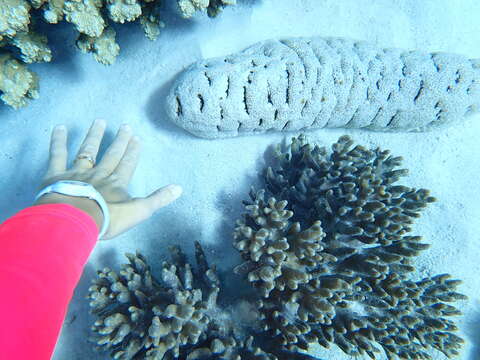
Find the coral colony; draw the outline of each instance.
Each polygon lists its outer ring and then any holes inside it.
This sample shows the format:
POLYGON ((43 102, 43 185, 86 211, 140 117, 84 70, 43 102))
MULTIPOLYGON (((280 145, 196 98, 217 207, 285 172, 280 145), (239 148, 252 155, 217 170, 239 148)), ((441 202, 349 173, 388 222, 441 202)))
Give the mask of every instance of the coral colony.
POLYGON ((243 217, 237 221, 232 243, 244 260, 234 270, 252 287, 254 296, 218 302, 224 294, 214 266, 208 264, 200 244, 196 243, 197 267, 193 268, 178 247, 172 248, 172 262, 163 263, 159 279, 155 279, 143 255, 127 255, 129 261, 118 273, 109 269, 101 270, 89 291, 90 305, 97 318, 93 328, 98 348, 108 350, 113 359, 269 359, 316 359, 307 354, 311 345, 318 344, 326 348, 336 345, 350 356, 365 355, 372 359, 431 359, 431 352, 438 351, 450 358, 457 354, 464 341, 454 333, 458 329, 451 317, 461 313, 452 303, 467 298, 455 291, 460 282, 444 274, 416 280, 413 259, 429 247, 420 236, 410 234, 412 224, 426 206, 435 200, 426 189, 414 189, 396 183, 408 172, 399 168, 402 160, 381 149, 370 150, 354 144, 348 136, 342 136, 329 150, 309 143, 300 135, 287 148, 277 147, 277 163, 264 172, 264 189, 251 192, 243 217), (249 321, 238 321, 242 309, 249 321), (236 303, 225 309, 219 303, 236 303))
MULTIPOLYGON (((26 106, 28 98, 38 98, 38 80, 36 75, 27 68, 26 64, 38 62, 48 62, 53 58, 48 44, 47 37, 36 32, 36 23, 41 21, 55 25, 63 20, 73 25, 78 32, 77 47, 84 52, 91 52, 97 61, 103 64, 112 64, 119 53, 120 48, 115 39, 116 33, 110 24, 138 21, 143 29, 147 38, 153 40, 157 38, 164 23, 160 20, 159 8, 162 0, 0 0, 0 87, 1 99, 7 104, 15 108, 26 106)), ((177 4, 181 15, 186 18, 192 17, 196 11, 207 11, 210 16, 216 16, 225 5, 235 4, 235 0, 178 0, 177 4)))
POLYGON ((478 111, 480 100, 480 62, 455 54, 383 49, 366 42, 347 39, 314 37, 310 38, 289 38, 258 43, 241 52, 222 58, 203 60, 193 64, 181 74, 173 85, 167 101, 168 116, 174 123, 195 135, 206 138, 227 137, 271 131, 293 131, 323 128, 364 128, 381 131, 423 130, 458 121, 465 116, 478 111))

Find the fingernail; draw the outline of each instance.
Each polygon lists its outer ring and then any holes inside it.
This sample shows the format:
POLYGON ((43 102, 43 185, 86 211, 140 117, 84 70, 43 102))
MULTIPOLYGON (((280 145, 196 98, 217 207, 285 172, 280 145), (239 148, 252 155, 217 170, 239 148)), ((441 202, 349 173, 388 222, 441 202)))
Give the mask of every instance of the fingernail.
POLYGON ((57 131, 66 131, 67 129, 65 125, 64 124, 60 124, 60 125, 55 126, 54 130, 57 131))
POLYGON ((94 121, 94 125, 97 126, 101 126, 105 127, 106 125, 106 120, 102 119, 97 119, 94 121))
POLYGON ((172 195, 176 198, 180 197, 183 191, 182 187, 178 185, 174 184, 170 185, 169 184, 168 188, 172 195))

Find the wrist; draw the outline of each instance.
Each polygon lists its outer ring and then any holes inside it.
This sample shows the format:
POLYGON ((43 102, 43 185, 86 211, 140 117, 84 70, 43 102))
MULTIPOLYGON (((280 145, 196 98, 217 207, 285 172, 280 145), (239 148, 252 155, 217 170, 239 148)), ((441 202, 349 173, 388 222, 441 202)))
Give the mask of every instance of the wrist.
POLYGON ((104 222, 104 218, 103 213, 100 207, 96 201, 85 197, 70 196, 57 193, 49 193, 40 197, 33 205, 56 204, 67 204, 79 209, 83 211, 92 217, 95 222, 97 226, 99 231, 102 227, 104 222))

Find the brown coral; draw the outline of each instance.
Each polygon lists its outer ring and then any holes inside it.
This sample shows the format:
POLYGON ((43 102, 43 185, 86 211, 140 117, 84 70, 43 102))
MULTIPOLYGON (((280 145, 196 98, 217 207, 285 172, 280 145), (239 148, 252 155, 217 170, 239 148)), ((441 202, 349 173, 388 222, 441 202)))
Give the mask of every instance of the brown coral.
POLYGON ((101 349, 108 350, 113 359, 141 359, 170 360, 174 359, 197 360, 315 360, 316 358, 303 354, 269 346, 268 341, 261 341, 248 332, 256 326, 258 313, 247 321, 240 321, 241 313, 252 310, 250 306, 245 309, 245 300, 235 299, 233 306, 222 306, 218 304, 219 287, 220 283, 214 267, 208 265, 204 252, 199 243, 195 243, 197 266, 194 270, 179 247, 172 247, 172 263, 164 262, 161 271, 161 279, 157 280, 152 274, 143 255, 126 254, 130 262, 122 266, 120 274, 108 269, 98 272, 98 278, 94 280, 88 295, 92 312, 97 318, 92 328, 97 346, 101 349), (260 341, 265 347, 259 347, 260 341))
MULTIPOLYGON (((218 280, 213 269, 208 268, 207 263, 199 263, 206 270, 204 274, 195 274, 179 249, 174 248, 174 263, 163 263, 160 282, 152 277, 150 268, 141 254, 127 254, 130 264, 124 265, 119 274, 108 269, 98 272, 99 277, 90 289, 90 295, 92 312, 99 316, 92 330, 99 335, 97 342, 98 346, 108 348, 115 359, 129 359, 140 357, 147 359, 162 359, 168 353, 178 358, 181 346, 196 344, 205 339, 205 330, 211 320, 208 313, 214 313, 219 289, 217 285, 218 280), (203 290, 196 284, 201 278, 203 282, 203 290)), ((204 261, 200 253, 197 253, 197 261, 204 261)))
POLYGON ((332 146, 333 152, 329 155, 324 148, 309 146, 304 138, 293 139, 289 149, 278 152, 279 163, 276 169, 269 168, 266 173, 266 190, 251 193, 252 202, 247 203, 244 218, 238 222, 234 237, 234 245, 241 253, 245 261, 235 270, 243 274, 262 295, 259 306, 263 315, 264 329, 276 337, 278 344, 292 350, 297 348, 306 349, 314 342, 328 348, 333 342, 351 356, 367 354, 372 360, 380 353, 377 344, 381 346, 389 359, 431 359, 426 349, 433 347, 450 357, 457 354, 463 340, 453 333, 458 327, 448 318, 461 312, 448 303, 466 298, 455 291, 460 281, 450 280, 448 275, 440 275, 418 281, 411 280, 409 275, 414 269, 410 261, 429 246, 418 236, 407 235, 413 220, 428 203, 434 200, 425 189, 416 190, 394 184, 407 171, 396 169, 402 159, 389 156, 388 151, 369 151, 359 146, 354 147, 349 137, 343 137, 332 146))
POLYGON ((140 254, 127 254, 130 263, 123 266, 119 274, 109 269, 98 272, 98 277, 89 290, 90 307, 97 318, 92 328, 97 346, 110 352, 113 359, 175 359, 179 358, 191 360, 210 359, 237 360, 279 360, 276 356, 266 352, 254 344, 254 337, 241 335, 234 327, 231 314, 216 303, 219 292, 219 281, 214 267, 209 266, 200 244, 196 242, 196 252, 197 268, 193 269, 187 261, 186 257, 178 247, 172 247, 172 263, 163 262, 160 281, 153 276, 145 258, 140 254))

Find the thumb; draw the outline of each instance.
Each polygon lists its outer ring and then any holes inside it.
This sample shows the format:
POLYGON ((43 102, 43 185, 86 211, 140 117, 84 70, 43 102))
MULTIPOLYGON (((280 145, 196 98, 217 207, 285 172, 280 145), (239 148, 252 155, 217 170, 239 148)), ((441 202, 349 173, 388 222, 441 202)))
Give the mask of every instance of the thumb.
POLYGON ((168 186, 158 189, 147 197, 135 198, 127 202, 111 204, 111 221, 109 230, 104 238, 106 239, 114 237, 123 232, 150 218, 154 212, 176 200, 182 194, 182 188, 178 185, 168 185, 168 186))
POLYGON ((134 199, 138 207, 143 208, 149 217, 155 212, 159 209, 169 204, 177 199, 182 193, 182 188, 178 185, 173 184, 161 188, 155 191, 147 197, 134 199))

